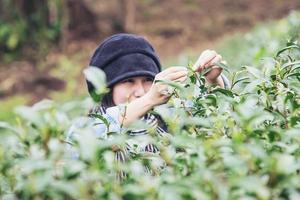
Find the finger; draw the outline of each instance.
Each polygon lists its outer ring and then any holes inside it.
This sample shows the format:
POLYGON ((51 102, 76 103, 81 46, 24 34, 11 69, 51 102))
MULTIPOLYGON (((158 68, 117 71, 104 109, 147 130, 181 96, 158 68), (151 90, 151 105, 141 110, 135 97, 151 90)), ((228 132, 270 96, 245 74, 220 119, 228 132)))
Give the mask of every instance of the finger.
POLYGON ((217 55, 218 54, 214 51, 208 50, 202 53, 193 67, 194 70, 197 71, 202 71, 205 65, 215 58, 217 55))
POLYGON ((188 74, 187 68, 183 67, 183 68, 178 67, 178 68, 171 69, 169 70, 165 70, 157 75, 155 78, 157 80, 165 79, 172 80, 178 75, 183 74, 188 74))
POLYGON ((222 60, 222 56, 220 55, 218 55, 208 63, 206 64, 204 68, 211 67, 216 67, 221 68, 213 64, 220 62, 222 60))
POLYGON ((198 68, 198 72, 201 72, 206 69, 212 67, 212 63, 214 62, 212 62, 215 58, 212 59, 212 60, 206 63, 200 67, 198 68))
POLYGON ((213 53, 212 52, 211 50, 206 50, 204 51, 203 51, 197 60, 193 67, 195 69, 196 69, 200 66, 204 64, 203 61, 204 58, 213 53))
POLYGON ((216 80, 220 75, 222 71, 222 68, 212 68, 212 70, 211 70, 205 75, 207 79, 212 81, 213 82, 212 80, 216 80))
POLYGON ((174 72, 167 75, 166 75, 164 79, 173 81, 179 79, 183 77, 185 77, 189 74, 188 73, 187 71, 181 71, 177 72, 174 72))
POLYGON ((187 68, 182 66, 172 66, 174 67, 170 67, 164 70, 158 74, 157 73, 156 77, 161 79, 162 78, 171 73, 181 71, 187 71, 187 68))
POLYGON ((195 70, 201 65, 202 59, 207 53, 208 55, 210 50, 204 50, 200 55, 194 64, 192 68, 194 70, 195 70))
POLYGON ((172 66, 174 67, 170 67, 165 70, 165 71, 169 73, 183 71, 187 71, 188 70, 187 67, 181 66, 172 66))
POLYGON ((206 57, 203 57, 201 66, 199 66, 198 71, 202 71, 203 70, 210 65, 211 61, 218 55, 215 51, 211 51, 210 54, 206 55, 206 57))
POLYGON ((182 83, 186 81, 188 77, 189 76, 186 76, 182 77, 173 81, 178 82, 182 83))
POLYGON ((214 64, 221 61, 222 59, 223 58, 219 55, 214 59, 213 59, 208 67, 212 69, 206 74, 206 77, 211 80, 213 80, 217 79, 217 78, 221 73, 223 69, 220 67, 214 64))

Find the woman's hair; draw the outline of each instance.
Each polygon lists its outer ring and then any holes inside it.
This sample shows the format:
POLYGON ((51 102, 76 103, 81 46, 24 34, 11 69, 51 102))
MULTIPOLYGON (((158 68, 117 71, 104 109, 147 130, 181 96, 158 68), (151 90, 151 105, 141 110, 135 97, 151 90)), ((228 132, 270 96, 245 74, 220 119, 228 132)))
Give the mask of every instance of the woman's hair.
POLYGON ((116 106, 114 102, 113 103, 112 89, 110 89, 110 91, 104 95, 100 103, 96 105, 90 109, 87 115, 91 117, 94 117, 91 115, 96 114, 100 114, 98 113, 102 114, 103 110, 104 107, 104 111, 105 110, 110 107, 116 106))
POLYGON ((113 94, 112 96, 113 91, 112 93, 112 88, 108 88, 111 90, 106 94, 104 95, 100 104, 100 105, 106 109, 107 108, 111 107, 116 106, 113 100, 113 94))

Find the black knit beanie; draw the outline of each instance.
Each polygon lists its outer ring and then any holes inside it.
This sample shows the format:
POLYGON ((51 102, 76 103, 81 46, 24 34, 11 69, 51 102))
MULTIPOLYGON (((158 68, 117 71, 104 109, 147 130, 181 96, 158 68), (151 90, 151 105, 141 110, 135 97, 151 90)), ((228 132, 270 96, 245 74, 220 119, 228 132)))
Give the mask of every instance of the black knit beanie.
MULTIPOLYGON (((156 74, 161 71, 161 65, 159 59, 150 43, 142 37, 137 35, 131 34, 120 33, 111 36, 104 40, 96 49, 90 61, 90 65, 102 69, 106 75, 107 86, 110 87, 119 82, 128 78, 139 76, 149 76, 154 78, 156 74)), ((91 94, 95 87, 87 80, 88 89, 90 94, 91 94)))

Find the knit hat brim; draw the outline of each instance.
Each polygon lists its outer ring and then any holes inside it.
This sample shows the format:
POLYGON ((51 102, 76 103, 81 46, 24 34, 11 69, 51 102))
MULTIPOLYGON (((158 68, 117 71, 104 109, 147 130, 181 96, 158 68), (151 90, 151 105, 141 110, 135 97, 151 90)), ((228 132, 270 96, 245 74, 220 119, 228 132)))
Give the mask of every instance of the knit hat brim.
POLYGON ((143 54, 138 53, 134 53, 132 54, 128 54, 121 57, 111 63, 103 69, 109 77, 111 77, 109 81, 107 82, 107 86, 110 87, 119 82, 126 79, 139 76, 148 76, 153 78, 157 75, 156 74, 160 72, 159 69, 153 59, 143 54), (111 69, 109 70, 106 71, 106 69, 111 69))

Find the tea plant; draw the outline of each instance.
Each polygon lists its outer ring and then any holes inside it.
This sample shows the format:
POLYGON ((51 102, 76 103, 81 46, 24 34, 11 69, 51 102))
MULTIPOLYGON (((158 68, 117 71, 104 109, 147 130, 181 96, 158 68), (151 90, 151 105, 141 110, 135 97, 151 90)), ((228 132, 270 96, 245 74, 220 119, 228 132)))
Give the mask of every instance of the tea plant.
MULTIPOLYGON (((170 135, 158 138, 150 129, 150 134, 144 137, 134 139, 127 136, 126 133, 120 134, 109 132, 96 137, 93 128, 95 121, 84 115, 93 104, 90 98, 82 102, 71 102, 61 105, 49 100, 42 101, 31 107, 24 106, 16 108, 17 122, 16 127, 1 121, 0 160, 0 199, 173 199, 300 199, 300 181, 299 176, 300 160, 300 62, 293 54, 300 49, 298 43, 290 43, 273 57, 263 59, 260 68, 245 66, 239 71, 228 73, 232 87, 225 89, 214 86, 206 86, 203 74, 197 74, 190 70, 190 78, 186 86, 175 83, 165 83, 175 88, 173 97, 167 105, 157 107, 153 112, 159 113, 168 124, 170 135), (114 161, 114 152, 126 145, 132 145, 131 157, 124 165, 114 161), (161 150, 158 154, 149 154, 138 151, 140 142, 151 142, 161 150), (79 125, 75 129, 77 134, 73 141, 67 140, 67 133, 71 125, 75 122, 79 125), (144 172, 145 165, 152 169, 152 174, 144 172), (126 178, 118 179, 121 172, 126 173, 126 178)), ((90 81, 97 85, 94 99, 99 100, 106 90, 103 86, 104 78, 102 72, 86 70, 85 74, 90 81)), ((136 122, 131 128, 148 127, 141 122, 136 122)), ((105 120, 100 116, 94 116, 100 120, 105 120)))

